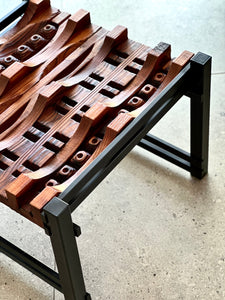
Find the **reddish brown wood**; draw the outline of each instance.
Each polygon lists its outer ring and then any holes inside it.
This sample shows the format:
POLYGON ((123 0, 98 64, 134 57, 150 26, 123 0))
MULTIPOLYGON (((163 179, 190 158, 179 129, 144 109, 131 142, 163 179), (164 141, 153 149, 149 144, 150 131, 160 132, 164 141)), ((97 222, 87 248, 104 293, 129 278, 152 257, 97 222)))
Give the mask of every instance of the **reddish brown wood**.
MULTIPOLYGON (((71 154, 71 149, 76 150, 81 144, 88 133, 90 129, 93 125, 92 122, 97 122, 99 119, 98 114, 96 115, 95 111, 99 112, 99 105, 101 104, 96 103, 96 105, 90 110, 85 114, 80 125, 73 136, 64 148, 63 151, 58 154, 49 167, 47 164, 46 168, 41 169, 38 171, 30 174, 34 181, 49 175, 63 163, 68 159, 71 154), (90 124, 89 115, 93 111, 95 118, 90 124), (86 121, 89 120, 89 122, 86 121)), ((43 144, 50 135, 54 133, 53 129, 54 130, 59 128, 59 126, 63 126, 68 119, 70 117, 74 114, 73 110, 63 118, 48 132, 39 140, 38 145, 40 148, 40 141, 43 144)), ((9 169, 5 172, 4 178, 2 175, 2 179, 1 183, 7 181, 8 176, 13 172, 18 165, 18 162, 22 163, 26 159, 22 155, 15 164, 10 167, 10 172, 9 169)), ((120 70, 121 68, 116 69, 110 74, 111 76, 105 81, 108 82, 112 77, 112 73, 116 75, 120 70)), ((103 85, 103 80, 96 88, 94 93, 98 92, 103 85)), ((38 149, 36 143, 33 148, 29 149, 29 156, 34 150, 38 149)), ((132 57, 138 52, 143 48, 138 48, 134 53, 132 57)), ((104 114, 107 112, 108 106, 101 106, 106 108, 104 110, 104 114)), ((89 97, 83 100, 82 104, 90 98, 90 94, 89 97)), ((131 58, 125 61, 130 63, 131 58)), ((30 189, 30 182, 28 185, 30 189)))
MULTIPOLYGON (((54 25, 48 24, 42 27, 40 31, 42 35, 36 34, 31 36, 30 40, 26 43, 28 47, 32 49, 37 50, 43 49, 33 56, 24 62, 18 62, 16 66, 14 64, 0 75, 0 96, 5 91, 13 86, 12 85, 20 80, 26 75, 30 74, 32 71, 34 69, 45 62, 51 57, 58 53, 58 50, 62 48, 70 38, 82 28, 84 28, 90 24, 90 14, 84 10, 80 10, 72 16, 64 23, 60 26, 58 31, 55 36, 56 28, 54 25), (53 38, 51 42, 47 43, 49 38, 53 38), (46 31, 46 28, 50 28, 51 29, 46 31), (42 46, 47 45, 44 47, 42 46), (45 32, 47 31, 47 34, 45 32)), ((21 49, 21 46, 17 47, 21 49)))
POLYGON ((126 27, 118 26, 110 32, 91 24, 89 13, 81 10, 72 16, 51 8, 48 1, 32 1, 24 17, 24 29, 18 24, 9 34, 4 36, 5 40, 0 53, 0 114, 0 201, 42 227, 41 212, 44 205, 67 188, 102 152, 128 124, 144 110, 184 67, 193 54, 186 51, 172 61, 170 55, 171 49, 169 44, 161 43, 153 49, 128 39, 126 27), (42 3, 46 8, 46 12, 42 15, 38 6, 42 3), (22 45, 19 38, 20 33, 22 45))
POLYGON ((27 112, 18 119, 16 125, 14 121, 17 111, 21 111, 36 93, 45 85, 49 83, 62 73, 66 71, 70 71, 70 69, 76 66, 76 60, 74 59, 79 52, 82 51, 82 48, 77 49, 82 41, 85 41, 87 38, 87 47, 89 47, 105 34, 105 30, 99 30, 99 27, 95 27, 91 26, 82 32, 77 34, 73 39, 71 43, 62 49, 55 55, 51 59, 46 61, 46 63, 41 66, 32 73, 32 76, 26 76, 24 79, 24 83, 23 87, 24 93, 22 94, 21 88, 21 84, 17 83, 7 94, 0 99, 0 111, 3 111, 0 117, 0 131, 5 131, 0 135, 0 139, 2 139, 6 136, 27 117, 27 112), (95 34, 92 38, 92 34, 97 31, 96 36, 95 34))
POLYGON ((17 24, 17 25, 10 30, 4 35, 0 39, 0 44, 2 44, 0 47, 0 58, 8 55, 14 50, 26 41, 34 34, 59 14, 59 10, 51 7, 48 0, 38 1, 29 1, 28 9, 26 11, 23 17, 17 24), (32 5, 34 8, 30 9, 32 5), (33 3, 36 2, 36 4, 33 3))
MULTIPOLYGON (((126 89, 122 92, 118 96, 113 98, 113 104, 109 103, 103 106, 104 110, 104 115, 111 109, 109 108, 120 106, 122 101, 122 103, 128 100, 142 87, 144 83, 151 74, 154 71, 163 63, 170 59, 170 46, 165 44, 161 44, 153 50, 151 50, 147 57, 146 61, 138 75, 128 87, 128 89, 126 89)), ((133 116, 130 116, 129 113, 120 113, 116 119, 106 128, 106 132, 103 140, 100 146, 96 150, 89 160, 85 163, 79 171, 58 188, 57 186, 51 188, 60 190, 64 188, 70 184, 82 171, 84 169, 96 158, 115 137, 122 129, 125 126, 133 119, 133 116), (112 131, 113 126, 115 126, 118 125, 118 130, 112 131)), ((59 161, 56 159, 54 159, 51 166, 48 165, 36 172, 28 174, 23 177, 23 182, 27 181, 26 180, 26 176, 28 176, 27 183, 27 187, 22 187, 24 192, 31 188, 31 182, 30 178, 32 178, 34 183, 36 179, 40 180, 44 176, 48 176, 50 171, 51 173, 54 168, 57 168, 59 161)), ((88 112, 83 117, 80 125, 81 125, 75 133, 75 138, 80 139, 79 129, 81 130, 82 142, 84 137, 88 134, 90 127, 94 125, 91 123, 84 123, 88 115, 95 111, 95 106, 98 110, 98 103, 88 110, 88 112)), ((76 150, 82 143, 77 144, 77 147, 69 145, 72 139, 67 143, 66 148, 76 150)), ((39 201, 39 197, 41 197, 42 193, 37 196, 31 206, 35 211, 35 203, 39 201)), ((13 193, 8 190, 10 199, 14 202, 20 198, 18 196, 13 199, 13 193)), ((59 162, 62 164, 63 162, 70 158, 64 154, 64 161, 59 162)), ((45 204, 49 201, 46 197, 45 204)), ((20 194, 21 190, 17 193, 20 194)), ((44 195, 46 193, 43 191, 44 195)), ((40 201, 43 203, 43 200, 40 201)))
MULTIPOLYGON (((25 12, 25 13, 19 22, 12 28, 3 35, 0 39, 0 45, 4 44, 5 43, 13 36, 18 32, 29 24, 39 22, 48 15, 56 16, 59 12, 59 10, 51 7, 50 4, 50 0, 29 0, 28 6, 25 12)), ((1 52, 3 48, 1 45, 0 50, 1 52)))
POLYGON ((183 68, 190 60, 193 56, 194 54, 188 51, 184 51, 183 53, 172 62, 170 67, 168 71, 168 73, 166 77, 162 83, 153 95, 148 100, 145 104, 136 110, 131 113, 132 116, 136 117, 153 101, 156 97, 179 73, 183 68))
MULTIPOLYGON (((19 140, 21 135, 35 122, 43 111, 46 105, 48 104, 61 94, 63 90, 77 84, 88 77, 94 70, 103 60, 108 54, 111 49, 123 40, 127 39, 126 28, 121 27, 116 27, 113 31, 106 35, 102 46, 97 54, 93 51, 87 61, 83 61, 92 48, 94 44, 87 43, 87 47, 83 44, 80 55, 73 55, 77 58, 73 60, 73 64, 75 67, 75 61, 82 62, 76 69, 72 71, 69 76, 74 75, 73 77, 65 81, 53 82, 44 89, 43 92, 35 96, 29 104, 23 115, 23 117, 25 120, 21 125, 14 130, 12 135, 6 139, 0 142, 0 151, 12 145, 19 140), (94 55, 95 55, 94 59, 83 69, 78 73, 79 70, 87 64, 94 55), (76 75, 74 74, 79 73, 76 75)), ((17 123, 21 122, 21 116, 17 122, 17 123)), ((16 126, 16 123, 13 125, 16 126)), ((58 124, 55 127, 57 128, 58 124)), ((6 134, 6 131, 3 133, 6 134)))

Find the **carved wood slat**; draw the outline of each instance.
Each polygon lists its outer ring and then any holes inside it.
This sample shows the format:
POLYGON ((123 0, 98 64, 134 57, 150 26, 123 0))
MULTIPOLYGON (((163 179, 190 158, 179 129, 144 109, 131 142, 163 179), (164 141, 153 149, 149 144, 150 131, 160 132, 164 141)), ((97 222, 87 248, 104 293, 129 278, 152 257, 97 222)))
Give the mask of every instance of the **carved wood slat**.
POLYGON ((14 88, 7 92, 7 94, 0 99, 0 111, 2 106, 4 107, 4 111, 0 114, 0 131, 5 131, 0 135, 0 139, 4 138, 11 131, 24 120, 27 116, 27 114, 23 115, 17 120, 15 125, 15 116, 17 112, 23 110, 24 108, 34 95, 40 91, 42 87, 48 84, 63 72, 67 71, 74 67, 75 62, 76 63, 75 59, 80 51, 79 47, 81 42, 87 40, 87 47, 94 43, 97 39, 103 35, 102 31, 98 32, 98 28, 94 27, 87 31, 85 30, 80 33, 74 40, 74 44, 67 46, 59 52, 57 56, 52 60, 50 61, 51 67, 45 75, 46 76, 42 76, 43 72, 46 72, 46 67, 49 61, 47 60, 45 64, 41 66, 37 69, 33 71, 32 76, 26 76, 24 80, 23 90, 26 90, 21 93, 21 86, 19 82, 14 88), (96 36, 91 37, 95 31, 97 31, 96 36))
MULTIPOLYGON (((31 39, 35 37, 41 37, 46 40, 47 44, 45 47, 41 47, 40 51, 24 61, 17 62, 13 65, 9 66, 0 76, 0 95, 2 95, 4 91, 10 88, 16 82, 26 75, 31 73, 33 69, 37 68, 37 67, 45 62, 51 57, 57 54, 58 50, 61 49, 72 36, 74 34, 78 32, 82 27, 84 28, 90 24, 90 17, 89 13, 83 10, 79 10, 76 14, 67 19, 63 18, 64 22, 60 22, 60 25, 56 24, 55 19, 50 24, 43 26, 42 24, 42 29, 40 31, 40 35, 38 34, 32 36, 31 39), (51 41, 47 38, 51 37, 51 41)), ((18 47, 17 49, 24 49, 24 47, 28 47, 33 53, 35 49, 31 49, 32 45, 33 44, 29 44, 29 39, 26 44, 18 47)), ((38 43, 40 44, 41 40, 37 40, 38 43)), ((26 37, 26 31, 25 34, 26 37)))
POLYGON ((21 30, 30 24, 33 24, 38 23, 50 17, 50 19, 56 18, 59 13, 59 10, 54 8, 50 6, 50 0, 43 0, 39 1, 35 0, 30 0, 27 8, 24 15, 23 16, 16 25, 9 30, 3 35, 0 38, 0 50, 1 52, 4 48, 6 43, 9 42, 10 38, 15 36, 16 34, 21 32, 21 30))
POLYGON ((109 32, 101 27, 91 24, 89 13, 83 10, 71 15, 52 8, 49 1, 31 0, 24 15, 14 28, 0 38, 0 45, 0 191, 0 201, 42 227, 41 212, 44 205, 67 188, 98 156, 115 138, 118 134, 140 114, 175 77, 189 61, 193 54, 185 50, 178 58, 172 60, 170 55, 171 49, 170 45, 160 42, 154 49, 128 39, 126 27, 118 26, 109 32))

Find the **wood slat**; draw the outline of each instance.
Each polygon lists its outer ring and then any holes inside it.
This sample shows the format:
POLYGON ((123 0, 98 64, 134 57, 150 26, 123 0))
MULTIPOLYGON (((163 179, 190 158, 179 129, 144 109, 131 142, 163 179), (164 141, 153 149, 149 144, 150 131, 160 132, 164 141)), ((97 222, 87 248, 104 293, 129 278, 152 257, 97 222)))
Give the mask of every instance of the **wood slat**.
POLYGON ((173 61, 170 56, 171 46, 165 43, 159 43, 154 49, 128 39, 126 27, 116 26, 111 32, 90 23, 90 13, 80 10, 72 16, 68 13, 63 13, 51 7, 48 0, 29 1, 28 9, 21 21, 7 34, 3 36, 0 54, 0 201, 40 226, 43 226, 41 214, 44 205, 64 190, 84 171, 115 138, 118 134, 150 105, 168 84, 174 79, 193 56, 192 52, 185 51, 173 61), (36 44, 30 39, 36 34, 40 44, 36 44))

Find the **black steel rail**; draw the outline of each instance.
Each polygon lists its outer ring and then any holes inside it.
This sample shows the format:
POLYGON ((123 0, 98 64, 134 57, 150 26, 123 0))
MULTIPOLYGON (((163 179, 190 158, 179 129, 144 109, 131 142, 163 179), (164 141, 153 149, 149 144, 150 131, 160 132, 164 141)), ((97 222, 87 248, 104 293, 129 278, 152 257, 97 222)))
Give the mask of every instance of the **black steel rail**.
POLYGON ((22 0, 24 1, 20 4, 6 15, 2 18, 0 20, 0 31, 4 29, 19 17, 24 13, 28 4, 28 0, 22 0))
POLYGON ((36 259, 17 247, 13 244, 6 240, 2 237, 0 237, 0 246, 1 252, 5 254, 18 263, 45 281, 53 286, 60 291, 62 291, 62 288, 60 284, 59 275, 54 271, 41 262, 36 259))

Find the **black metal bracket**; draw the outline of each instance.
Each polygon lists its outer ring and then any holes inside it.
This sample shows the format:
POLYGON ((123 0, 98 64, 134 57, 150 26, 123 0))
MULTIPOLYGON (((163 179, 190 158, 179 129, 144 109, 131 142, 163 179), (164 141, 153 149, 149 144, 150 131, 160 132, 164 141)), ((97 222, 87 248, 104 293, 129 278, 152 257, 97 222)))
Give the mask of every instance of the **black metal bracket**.
MULTIPOLYGON (((59 273, 57 273, 17 247, 1 237, 0 240, 0 251, 7 255, 20 264, 44 280, 63 293, 66 300, 90 300, 91 296, 86 292, 78 250, 76 239, 81 233, 80 227, 72 222, 71 214, 79 205, 118 163, 137 145, 159 156, 188 171, 194 176, 200 179, 208 172, 209 117, 210 99, 211 57, 202 53, 198 53, 191 60, 191 61, 180 73, 162 92, 151 104, 144 112, 133 121, 127 127, 67 189, 57 197, 53 198, 44 208, 42 214, 45 231, 50 237, 59 273), (191 129, 190 154, 148 133, 151 128, 168 112, 183 95, 190 97, 191 109, 191 129)), ((7 26, 23 12, 27 4, 23 4, 0 21, 0 30, 7 26)))

